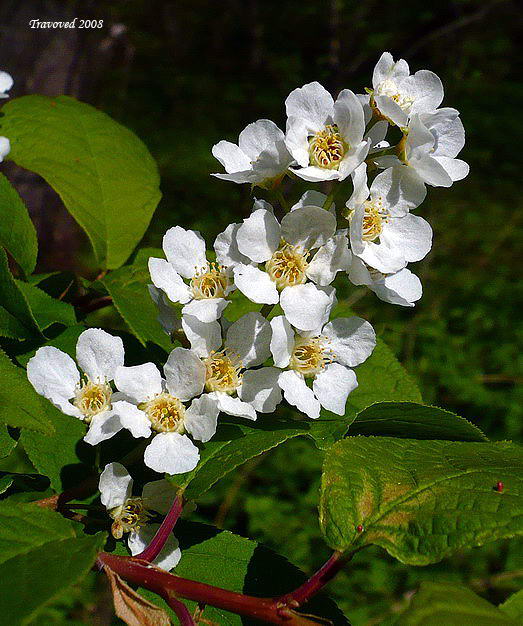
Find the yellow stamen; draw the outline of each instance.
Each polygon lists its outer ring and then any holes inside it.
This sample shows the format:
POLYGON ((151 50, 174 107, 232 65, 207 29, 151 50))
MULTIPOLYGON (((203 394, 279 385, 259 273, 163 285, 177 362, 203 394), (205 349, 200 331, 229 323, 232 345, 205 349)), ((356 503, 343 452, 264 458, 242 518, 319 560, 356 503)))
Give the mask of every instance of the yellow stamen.
POLYGON ((109 511, 110 516, 114 519, 111 529, 112 534, 114 538, 119 539, 126 533, 132 531, 137 532, 142 525, 148 521, 150 515, 143 505, 142 498, 137 497, 127 498, 124 504, 109 511))
POLYGON ((309 139, 309 152, 310 164, 325 169, 338 169, 339 165, 343 158, 348 147, 343 140, 336 125, 327 125, 323 130, 319 131, 309 139))
POLYGON ((172 432, 183 433, 185 429, 184 426, 185 408, 181 401, 177 398, 168 393, 160 393, 153 399, 139 405, 139 408, 145 412, 150 422, 153 429, 157 432, 172 432))
POLYGON ((228 284, 228 278, 224 267, 215 263, 209 263, 207 266, 196 271, 190 282, 190 287, 194 298, 198 300, 202 299, 219 298, 225 297, 228 284))
POLYGON ((282 240, 280 245, 266 264, 266 270, 272 281, 276 283, 277 288, 282 289, 285 287, 297 285, 305 283, 307 278, 305 273, 308 265, 307 260, 309 253, 298 246, 294 246, 282 240))
POLYGON ((335 356, 329 347, 326 338, 319 336, 306 338, 297 336, 291 357, 289 367, 301 373, 306 377, 313 377, 322 371, 329 363, 333 362, 335 356))
POLYGON ((107 382, 99 383, 92 382, 87 378, 76 388, 75 396, 73 403, 81 412, 84 415, 85 421, 89 422, 93 416, 98 414, 110 408, 112 391, 110 386, 107 382))
POLYGON ((203 360, 206 367, 206 376, 205 389, 210 392, 218 391, 230 394, 234 393, 240 385, 242 380, 241 370, 242 366, 241 358, 227 349, 216 352, 212 352, 209 357, 203 360))

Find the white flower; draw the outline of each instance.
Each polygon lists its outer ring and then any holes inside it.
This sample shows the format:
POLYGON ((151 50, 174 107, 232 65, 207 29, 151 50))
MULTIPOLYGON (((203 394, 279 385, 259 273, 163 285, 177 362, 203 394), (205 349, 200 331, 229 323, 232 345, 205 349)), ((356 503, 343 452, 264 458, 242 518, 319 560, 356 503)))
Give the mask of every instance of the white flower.
POLYGON ((423 201, 426 195, 425 184, 407 168, 399 167, 390 168, 376 176, 369 191, 367 186, 366 173, 366 164, 361 164, 353 174, 354 192, 346 204, 349 210, 351 251, 353 255, 357 256, 370 266, 384 273, 397 272, 411 262, 422 260, 430 250, 432 241, 432 229, 424 219, 408 212, 423 201))
POLYGON ((346 89, 341 91, 335 103, 330 94, 317 82, 312 82, 292 91, 286 101, 287 116, 286 145, 299 166, 292 170, 303 179, 314 182, 326 180, 344 180, 366 157, 369 150, 370 140, 364 140, 365 125, 363 108, 357 96, 351 91, 346 89))
MULTIPOLYGON (((128 533, 128 546, 133 556, 141 553, 151 541, 160 525, 149 523, 153 511, 165 515, 169 510, 177 494, 177 490, 166 480, 162 480, 146 483, 143 488, 141 497, 132 496, 133 480, 123 465, 116 463, 107 464, 100 476, 99 483, 102 504, 106 507, 113 521, 111 532, 116 539, 120 539, 124 533, 128 533)), ((177 539, 171 534, 154 562, 159 567, 168 571, 175 567, 181 559, 181 553, 177 539)))
POLYGON ((158 314, 157 319, 165 333, 170 336, 181 329, 181 319, 177 317, 175 312, 171 306, 167 297, 164 292, 153 285, 149 284, 148 287, 149 294, 151 298, 156 305, 158 310, 158 314))
MULTIPOLYGON (((0 99, 7 98, 10 96, 5 92, 9 91, 13 84, 13 80, 9 73, 4 71, 0 71, 0 99)), ((2 162, 5 156, 9 153, 10 149, 10 143, 8 138, 2 136, 0 139, 0 162, 2 162)))
POLYGON ((272 413, 281 400, 281 392, 278 386, 278 376, 280 372, 276 367, 253 368, 261 365, 270 357, 271 327, 268 321, 259 313, 248 313, 232 324, 228 329, 223 344, 221 328, 218 322, 204 324, 192 316, 184 316, 182 321, 184 329, 193 349, 201 358, 205 373, 205 389, 216 402, 220 410, 227 414, 253 420, 257 418, 256 412, 272 413))
POLYGON ((271 188, 281 180, 293 159, 286 148, 284 134, 271 120, 260 120, 250 124, 240 133, 238 145, 223 140, 213 146, 212 153, 226 169, 226 174, 217 173, 212 175, 218 178, 238 183, 248 183, 262 187, 271 188))
POLYGON ((277 316, 271 320, 272 333, 271 350, 275 366, 288 369, 279 375, 278 382, 283 392, 285 400, 313 419, 319 418, 321 406, 338 415, 344 415, 347 397, 357 386, 356 376, 352 368, 364 362, 370 355, 376 343, 374 330, 369 323, 357 317, 345 318, 338 318, 328 323, 316 334, 296 334, 284 316, 277 316), (306 379, 312 379, 312 388, 307 385, 306 379))
POLYGON ((417 114, 410 120, 406 135, 400 143, 400 151, 399 159, 394 156, 384 156, 376 159, 376 163, 381 167, 388 167, 401 164, 408 166, 422 181, 429 185, 437 187, 450 187, 453 183, 466 177, 469 171, 469 165, 462 160, 454 158, 459 154, 465 143, 465 136, 464 129, 457 110, 450 108, 443 108, 433 113, 417 114))
POLYGON ((382 300, 386 302, 402 306, 412 307, 416 301, 420 299, 422 295, 422 287, 420 279, 408 269, 404 268, 392 274, 384 274, 375 269, 368 266, 358 256, 353 256, 351 266, 349 272, 349 279, 355 285, 366 285, 382 300))
POLYGON ((417 71, 414 75, 410 75, 409 67, 406 61, 401 59, 395 63, 390 53, 384 52, 375 67, 373 74, 373 92, 371 98, 371 106, 376 109, 379 115, 400 127, 407 126, 409 117, 415 114, 435 111, 443 100, 443 87, 441 81, 436 74, 427 70, 417 71))
POLYGON ((217 320, 229 302, 225 297, 234 289, 228 268, 207 261, 205 241, 198 232, 176 226, 169 229, 163 237, 163 247, 167 260, 153 257, 149 259, 149 269, 152 281, 156 287, 162 290, 172 302, 184 303, 182 313, 192 315, 205 322, 217 320), (189 284, 185 283, 184 278, 189 280, 189 284))
POLYGON ((269 203, 257 200, 251 215, 240 224, 232 224, 216 238, 215 249, 219 263, 228 263, 233 269, 235 286, 248 298, 255 303, 275 304, 279 302, 290 322, 301 330, 313 330, 322 325, 327 319, 335 297, 333 288, 329 286, 338 271, 348 269, 350 261, 346 231, 336 232, 336 218, 332 213, 317 206, 298 206, 284 216, 280 226, 269 203), (257 264, 264 264, 263 271, 257 264), (314 257, 309 256, 316 249, 314 257), (311 279, 315 284, 306 282, 311 279))
POLYGON ((82 381, 74 360, 69 355, 52 346, 40 347, 27 364, 27 377, 37 392, 49 400, 66 415, 73 416, 86 422, 90 426, 84 440, 93 445, 111 437, 122 429, 122 425, 118 416, 123 404, 113 392, 110 384, 118 366, 123 365, 124 359, 124 347, 121 339, 110 335, 101 329, 91 328, 82 332, 78 339, 76 347, 76 359, 85 377, 82 381))
POLYGON ((191 434, 193 438, 204 442, 210 440, 216 431, 218 409, 213 399, 207 394, 193 400, 190 406, 186 407, 184 403, 203 393, 205 382, 205 367, 195 353, 190 350, 176 347, 170 354, 164 367, 165 381, 157 368, 152 362, 130 367, 118 367, 115 374, 115 385, 125 398, 120 409, 120 422, 135 436, 148 437, 154 432, 154 437, 144 452, 144 463, 154 471, 175 474, 188 472, 195 468, 199 460, 199 450, 185 433, 191 434))

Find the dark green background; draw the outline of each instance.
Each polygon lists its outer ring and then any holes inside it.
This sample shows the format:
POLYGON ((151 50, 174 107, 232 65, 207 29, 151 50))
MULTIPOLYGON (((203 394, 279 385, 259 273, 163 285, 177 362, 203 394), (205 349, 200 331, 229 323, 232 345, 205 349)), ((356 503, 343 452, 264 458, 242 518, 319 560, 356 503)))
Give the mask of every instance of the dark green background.
MULTIPOLYGON (((523 37, 521 12, 514 1, 320 1, 206 0, 162 2, 128 2, 50 2, 4 3, 0 9, 2 66, 15 76, 14 96, 26 93, 73 94, 95 105, 135 131, 144 140, 159 163, 164 196, 142 245, 159 246, 163 232, 174 223, 199 230, 211 239, 231 221, 240 221, 250 210, 249 189, 211 178, 210 172, 222 170, 210 153, 212 145, 223 138, 235 141, 246 123, 265 117, 284 127, 284 99, 293 88, 316 79, 335 92, 347 87, 359 92, 371 84, 373 66, 384 49, 407 59, 413 70, 429 68, 443 78, 446 105, 459 108, 468 137, 462 157, 471 164, 470 177, 449 189, 429 189, 428 199, 417 211, 432 223, 435 243, 429 257, 412 268, 423 279, 424 296, 413 310, 381 303, 371 292, 351 287, 344 292, 358 314, 370 320, 418 382, 427 401, 455 411, 476 423, 492 438, 522 440, 521 350, 522 269, 521 244, 521 128, 523 89, 516 77, 521 65, 517 44, 523 37), (26 19, 70 19, 75 16, 104 19, 104 29, 86 32, 29 30, 26 19)), ((265 542, 308 571, 319 565, 328 553, 318 532, 317 507, 321 455, 309 442, 294 440, 229 476, 206 497, 195 516, 265 542)), ((462 580, 497 604, 523 581, 522 545, 511 542, 465 553, 444 564, 427 568, 406 568, 377 550, 364 551, 330 588, 355 625, 386 623, 401 611, 422 578, 462 580)), ((87 276, 95 270, 81 234, 51 194, 37 180, 13 169, 9 173, 29 205, 42 242, 39 270, 80 268, 87 276)), ((105 613, 78 601, 71 615, 81 622, 107 624, 105 613)), ((91 606, 99 604, 99 596, 93 594, 91 606)))

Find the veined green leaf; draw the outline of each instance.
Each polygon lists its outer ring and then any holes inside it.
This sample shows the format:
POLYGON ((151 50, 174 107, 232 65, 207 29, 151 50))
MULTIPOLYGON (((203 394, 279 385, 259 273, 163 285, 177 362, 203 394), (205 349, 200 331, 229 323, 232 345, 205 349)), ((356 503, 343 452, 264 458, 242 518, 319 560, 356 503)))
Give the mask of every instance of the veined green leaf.
POLYGON ((53 298, 37 287, 31 284, 20 281, 16 281, 17 286, 25 297, 31 309, 33 315, 41 331, 43 331, 54 323, 59 323, 68 326, 72 326, 76 324, 76 317, 74 309, 72 305, 53 298))
POLYGON ((129 256, 143 235, 160 198, 159 177, 156 165, 145 145, 130 131, 93 107, 66 96, 52 97, 31 95, 12 100, 2 108, 1 133, 9 138, 12 147, 9 157, 19 165, 40 175, 57 191, 67 208, 89 236, 100 267, 111 269, 119 267, 129 256), (53 147, 48 143, 51 137, 53 147))
POLYGON ((320 510, 321 527, 328 544, 335 549, 344 550, 374 543, 386 549, 391 555, 404 563, 422 565, 436 562, 457 551, 499 539, 523 534, 523 453, 521 448, 512 443, 480 443, 416 440, 360 436, 345 439, 335 444, 326 454, 322 483, 320 510), (504 486, 498 491, 500 481, 504 486))
POLYGON ((6 248, 26 274, 31 274, 35 267, 37 254, 37 237, 36 232, 25 205, 16 191, 4 175, 0 173, 0 246, 6 248))
POLYGON ((0 424, 0 458, 6 458, 17 445, 17 441, 12 438, 9 434, 6 426, 0 424))
POLYGON ((513 594, 502 604, 499 607, 503 612, 519 622, 523 620, 523 589, 513 594))

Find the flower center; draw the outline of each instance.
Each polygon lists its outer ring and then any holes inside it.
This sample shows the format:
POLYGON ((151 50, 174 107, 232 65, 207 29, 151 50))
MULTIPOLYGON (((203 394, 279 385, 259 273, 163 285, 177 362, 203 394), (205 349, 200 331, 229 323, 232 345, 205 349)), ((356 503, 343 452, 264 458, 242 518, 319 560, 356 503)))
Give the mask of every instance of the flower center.
POLYGON ((215 263, 211 263, 200 270, 197 269, 193 277, 190 282, 190 287, 194 298, 198 300, 214 298, 221 298, 225 297, 228 284, 228 278, 224 267, 215 263))
POLYGON ((89 422, 93 416, 102 412, 110 408, 112 391, 110 386, 107 382, 101 383, 94 383, 87 378, 76 388, 75 397, 73 403, 81 412, 85 416, 85 421, 89 422))
POLYGON ((280 246, 273 254, 266 264, 266 270, 272 280, 278 288, 283 289, 284 287, 297 285, 305 283, 307 278, 305 272, 308 265, 307 260, 309 252, 304 250, 300 247, 291 245, 282 240, 280 246))
POLYGON ((157 432, 171 432, 184 433, 184 427, 185 407, 179 399, 167 393, 161 393, 152 399, 139 405, 139 408, 145 412, 151 423, 153 429, 157 432))
POLYGON ((389 79, 382 82, 375 91, 375 96, 387 96, 393 100, 405 113, 409 113, 413 103, 414 99, 400 93, 396 84, 391 80, 389 79))
POLYGON ((242 378, 241 372, 242 366, 241 360, 238 356, 226 349, 218 352, 212 352, 209 357, 205 358, 203 361, 206 367, 206 374, 205 389, 210 392, 217 391, 232 394, 240 386, 242 378))
POLYGON ((142 498, 137 497, 127 498, 124 504, 113 509, 109 513, 114 520, 111 528, 111 532, 114 538, 119 539, 126 533, 132 531, 138 531, 141 526, 148 521, 150 516, 143 504, 142 498))
POLYGON ((366 241, 374 241, 379 237, 383 230, 383 225, 388 222, 389 214, 387 210, 384 206, 381 197, 380 198, 365 201, 364 205, 365 209, 363 220, 363 233, 362 238, 366 241))
POLYGON ((298 337, 295 342, 289 365, 290 368, 299 372, 307 377, 313 377, 319 373, 330 363, 333 362, 335 356, 329 347, 325 338, 320 336, 306 338, 298 337))
POLYGON ((323 130, 319 131, 309 139, 309 152, 310 164, 325 169, 338 169, 340 163, 345 153, 347 147, 340 134, 336 125, 327 125, 323 130))

